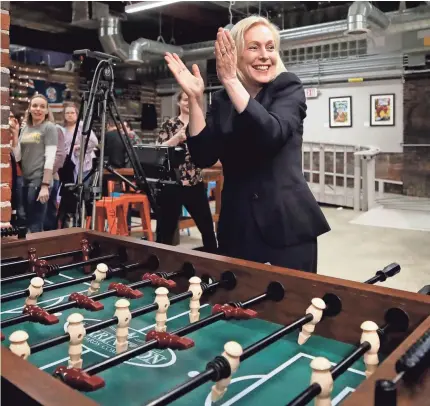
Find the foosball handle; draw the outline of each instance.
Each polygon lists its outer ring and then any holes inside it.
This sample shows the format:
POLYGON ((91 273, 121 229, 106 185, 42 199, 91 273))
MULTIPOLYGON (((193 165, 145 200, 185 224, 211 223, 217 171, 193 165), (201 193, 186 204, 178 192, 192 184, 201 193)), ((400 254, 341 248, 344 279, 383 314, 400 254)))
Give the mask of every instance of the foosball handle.
POLYGON ((389 380, 377 380, 375 385, 374 402, 375 406, 397 406, 397 390, 396 385, 393 381, 389 380))
POLYGON ((95 375, 91 376, 83 371, 82 369, 74 368, 69 368, 66 366, 59 366, 54 370, 53 376, 60 379, 69 386, 75 389, 86 392, 91 392, 99 389, 104 387, 105 383, 103 379, 95 375))

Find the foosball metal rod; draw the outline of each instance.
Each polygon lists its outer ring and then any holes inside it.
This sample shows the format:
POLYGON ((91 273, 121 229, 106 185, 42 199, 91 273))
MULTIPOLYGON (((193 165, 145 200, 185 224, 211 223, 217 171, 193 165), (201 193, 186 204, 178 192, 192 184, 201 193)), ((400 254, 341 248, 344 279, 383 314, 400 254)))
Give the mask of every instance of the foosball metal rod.
MULTIPOLYGON (((364 341, 349 355, 345 358, 339 363, 331 368, 330 372, 332 376, 333 381, 335 380, 342 374, 355 362, 363 356, 366 352, 370 350, 371 346, 370 342, 364 341)), ((302 406, 306 405, 313 399, 320 394, 321 390, 320 385, 314 383, 307 388, 289 403, 288 402, 287 406, 302 406)), ((384 336, 392 327, 391 323, 386 323, 382 328, 378 330, 378 335, 384 336)), ((395 326, 393 330, 396 330, 395 326)), ((388 310, 387 314, 390 312, 388 310)))
POLYGON ((17 257, 11 257, 5 258, 1 260, 0 264, 3 268, 7 263, 11 262, 15 262, 21 260, 23 260, 23 258, 19 256, 15 256, 17 257))
MULTIPOLYGON (((67 257, 82 254, 82 250, 73 250, 75 251, 70 251, 52 254, 47 255, 39 257, 37 258, 43 260, 48 260, 67 257)), ((2 268, 5 268, 20 265, 29 264, 29 259, 20 259, 22 260, 18 260, 11 262, 3 263, 3 260, 1 263, 2 268)))
MULTIPOLYGON (((153 270, 153 265, 158 265, 158 258, 152 259, 152 255, 147 261, 125 266, 121 266, 117 268, 113 269, 109 269, 106 278, 107 280, 118 274, 124 273, 128 270, 131 270, 137 268, 147 268, 153 270)), ((46 292, 54 290, 60 289, 82 283, 91 281, 95 279, 97 275, 93 274, 84 277, 66 281, 47 286, 43 288, 43 292, 46 292)), ((10 302, 9 301, 28 296, 29 290, 25 289, 23 290, 17 291, 6 294, 0 296, 0 303, 10 302)))
MULTIPOLYGON (((205 371, 183 384, 178 386, 169 392, 150 403, 146 406, 160 406, 169 404, 199 386, 211 380, 217 381, 230 375, 230 367, 228 362, 223 362, 224 357, 216 357, 213 361, 208 363, 205 371), (222 362, 221 371, 217 366, 217 362, 222 362)), ((308 314, 288 325, 246 348, 240 357, 240 361, 242 362, 256 353, 264 349, 284 336, 313 320, 313 314, 308 314)))
POLYGON ((364 282, 366 284, 374 284, 378 282, 384 282, 387 278, 392 277, 399 273, 401 269, 400 265, 396 263, 391 263, 385 267, 381 270, 377 271, 375 275, 371 278, 364 282))
MULTIPOLYGON (((95 279, 97 275, 93 274, 84 277, 66 281, 46 286, 42 289, 44 293, 49 291, 61 289, 70 286, 91 281, 95 279)), ((6 294, 0 296, 0 302, 5 303, 17 299, 27 297, 29 293, 28 288, 23 290, 17 291, 6 294)), ((116 275, 139 267, 143 267, 143 263, 139 263, 130 265, 126 266, 122 266, 114 269, 109 269, 106 278, 107 280, 116 275)))
MULTIPOLYGON (((0 323, 0 327, 4 328, 21 323, 27 321, 32 317, 28 314, 24 314, 19 316, 1 321, 0 323)), ((69 301, 69 302, 57 305, 44 310, 51 314, 57 312, 67 310, 76 307, 77 303, 76 301, 69 301)), ((91 299, 95 301, 100 300, 117 295, 117 289, 112 289, 105 292, 91 296, 91 299)), ((152 284, 151 280, 143 280, 125 286, 133 289, 136 288, 141 288, 152 284)), ((170 273, 158 273, 166 279, 172 278, 179 275, 184 274, 185 271, 188 276, 189 270, 183 271, 174 271, 170 273)), ((127 270, 129 266, 125 266, 127 270)), ((129 265, 134 267, 135 265, 129 265)))
MULTIPOLYGON (((31 352, 33 354, 52 347, 69 341, 71 336, 67 333, 30 346, 31 352)), ((91 325, 85 328, 86 334, 89 334, 114 325, 118 323, 118 318, 116 316, 91 325)), ((158 309, 158 303, 154 303, 136 309, 131 312, 131 317, 137 317, 151 312, 158 309)), ((173 304, 192 296, 192 292, 186 292, 169 298, 170 304, 173 304)), ((203 293, 222 285, 223 281, 219 281, 203 287, 203 293)), ((139 282, 143 284, 144 282, 146 286, 152 282, 147 280, 139 282)), ((109 291, 105 293, 111 292, 109 291)))
MULTIPOLYGON (((109 254, 101 257, 89 259, 90 260, 60 266, 56 265, 47 265, 48 273, 57 274, 62 271, 65 271, 73 268, 92 264, 98 262, 102 262, 114 259, 119 259, 119 254, 109 254)), ((32 272, 4 278, 0 280, 1 284, 10 283, 32 278, 38 276, 37 272, 32 272)))
MULTIPOLYGON (((149 341, 141 346, 140 346, 117 355, 106 360, 83 369, 83 371, 89 375, 95 375, 104 370, 110 368, 153 349, 156 349, 158 345, 158 341, 154 339, 149 341)), ((169 299, 170 304, 180 301, 192 296, 192 292, 189 291, 175 296, 169 299)), ((157 309, 159 305, 155 304, 133 311, 138 315, 141 315, 157 309)), ((223 280, 222 280, 207 285, 205 290, 203 286, 203 293, 212 291, 214 288, 223 287, 223 280)), ((176 335, 184 335, 190 331, 184 328, 175 331, 169 334, 176 335), (182 330, 182 334, 179 334, 180 330, 182 330)), ((225 280, 229 285, 233 279, 229 276, 225 280)), ((233 273, 228 271, 223 273, 223 275, 231 275, 233 273)), ((200 322, 197 322, 186 327, 196 327, 194 326, 200 322)), ((93 326, 90 326, 85 330, 88 331, 93 326)), ((226 287, 231 289, 231 285, 226 287)), ((106 327, 104 324, 102 328, 106 327)), ((131 312, 131 313, 133 317, 133 312, 131 312)))

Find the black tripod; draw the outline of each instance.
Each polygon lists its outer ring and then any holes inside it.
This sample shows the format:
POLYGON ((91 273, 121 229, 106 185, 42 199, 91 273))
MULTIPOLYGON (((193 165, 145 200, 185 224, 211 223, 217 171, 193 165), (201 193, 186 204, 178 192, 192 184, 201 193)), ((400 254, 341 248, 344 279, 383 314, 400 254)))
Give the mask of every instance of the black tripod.
POLYGON ((78 125, 76 125, 69 153, 60 176, 62 185, 62 197, 57 217, 63 227, 65 219, 68 214, 73 214, 76 225, 80 223, 80 227, 85 227, 86 211, 92 210, 92 221, 91 228, 95 229, 95 221, 96 201, 101 199, 103 187, 103 174, 104 168, 110 169, 104 157, 106 118, 106 113, 109 113, 115 125, 126 152, 128 160, 134 171, 135 185, 126 179, 127 184, 135 190, 144 192, 148 197, 151 206, 156 218, 158 211, 156 201, 152 190, 146 178, 144 171, 132 145, 123 121, 120 116, 114 94, 114 81, 113 62, 120 61, 117 57, 103 53, 86 50, 74 51, 74 55, 82 55, 100 60, 96 68, 89 92, 85 92, 83 96, 77 122, 78 124, 83 116, 82 139, 85 139, 85 146, 80 148, 80 164, 76 184, 74 180, 74 172, 75 166, 72 160, 72 156, 78 130, 78 125), (83 171, 84 159, 88 145, 93 123, 97 112, 101 123, 101 135, 99 145, 99 155, 89 174, 83 180, 83 171), (92 185, 87 187, 84 182, 94 175, 92 185))

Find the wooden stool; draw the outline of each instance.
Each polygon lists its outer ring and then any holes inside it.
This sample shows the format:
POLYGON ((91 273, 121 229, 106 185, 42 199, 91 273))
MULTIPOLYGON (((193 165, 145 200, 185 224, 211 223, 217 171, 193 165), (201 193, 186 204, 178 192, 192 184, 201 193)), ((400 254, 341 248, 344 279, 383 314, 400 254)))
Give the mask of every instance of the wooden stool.
POLYGON ((150 207, 149 201, 148 197, 144 194, 139 193, 133 194, 126 194, 121 195, 121 200, 122 198, 125 214, 126 219, 129 208, 130 203, 134 206, 139 206, 142 230, 143 230, 144 234, 149 241, 154 241, 154 238, 151 226, 150 207))
MULTIPOLYGON (((104 197, 100 200, 96 202, 96 225, 95 229, 98 231, 104 231, 105 221, 107 219, 108 227, 107 232, 111 234, 127 236, 129 235, 127 221, 127 211, 124 206, 124 202, 121 195, 120 197, 104 197)), ((90 229, 91 221, 91 216, 88 216, 86 222, 86 227, 90 229)))

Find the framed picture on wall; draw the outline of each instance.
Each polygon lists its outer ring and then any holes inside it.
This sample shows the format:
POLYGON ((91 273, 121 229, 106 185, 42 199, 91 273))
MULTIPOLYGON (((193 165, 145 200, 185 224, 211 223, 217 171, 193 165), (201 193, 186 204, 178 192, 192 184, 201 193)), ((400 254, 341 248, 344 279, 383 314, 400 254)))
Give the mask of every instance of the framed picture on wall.
POLYGON ((352 127, 352 96, 343 96, 341 97, 329 97, 329 124, 330 128, 345 127, 352 127))
POLYGON ((395 126, 395 94, 377 94, 375 95, 370 95, 370 126, 395 126))

